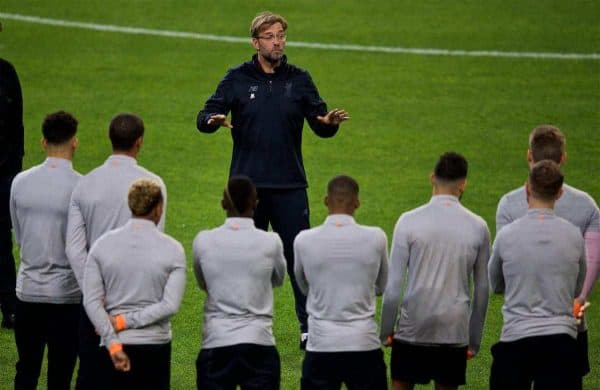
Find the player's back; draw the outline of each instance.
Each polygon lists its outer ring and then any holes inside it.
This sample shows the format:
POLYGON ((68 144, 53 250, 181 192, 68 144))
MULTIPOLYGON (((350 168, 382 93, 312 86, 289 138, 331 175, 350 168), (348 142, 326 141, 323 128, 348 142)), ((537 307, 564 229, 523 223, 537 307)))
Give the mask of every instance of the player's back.
POLYGON ((468 332, 470 309, 470 282, 477 259, 484 252, 489 254, 489 235, 485 221, 461 205, 457 197, 441 195, 434 196, 428 204, 402 215, 397 223, 392 250, 392 260, 396 250, 405 250, 409 251, 407 279, 396 336, 400 339, 411 342, 436 343, 461 343, 468 338, 468 332))
MULTIPOLYGON (((123 155, 111 155, 102 165, 83 176, 73 193, 72 202, 78 206, 86 226, 86 237, 89 247, 105 232, 124 225, 131 217, 131 212, 128 205, 127 196, 130 185, 139 178, 148 178, 158 181, 163 191, 163 210, 166 210, 166 192, 164 184, 158 176, 139 166, 134 158, 123 155)), ((160 230, 164 229, 164 221, 165 211, 159 224, 160 230)))

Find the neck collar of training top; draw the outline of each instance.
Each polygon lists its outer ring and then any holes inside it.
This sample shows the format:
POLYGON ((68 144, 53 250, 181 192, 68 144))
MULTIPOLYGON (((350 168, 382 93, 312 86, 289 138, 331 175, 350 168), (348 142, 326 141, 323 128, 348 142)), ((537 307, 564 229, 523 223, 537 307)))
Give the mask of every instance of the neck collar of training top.
POLYGON ((531 208, 529 209, 528 209, 526 214, 527 216, 536 218, 543 219, 544 216, 554 216, 555 214, 554 209, 550 208, 531 208))
POLYGON ((137 164, 137 160, 134 158, 130 156, 122 154, 112 154, 112 155, 108 157, 107 162, 121 162, 126 163, 137 164))
POLYGON ((233 230, 248 229, 254 228, 255 226, 254 221, 252 218, 240 217, 227 217, 224 225, 233 230))
POLYGON ((345 225, 356 224, 354 217, 350 215, 346 214, 331 214, 326 217, 324 224, 329 225, 334 225, 338 227, 344 226, 345 225))
POLYGON ((430 201, 431 202, 454 202, 459 203, 459 200, 457 196, 451 195, 443 194, 445 195, 433 195, 430 201))
POLYGON ((136 230, 139 230, 143 228, 157 228, 156 224, 153 221, 146 218, 143 218, 132 216, 128 224, 136 230))
POLYGON ((47 157, 45 161, 45 165, 46 164, 53 168, 58 167, 72 167, 72 161, 64 158, 54 157, 47 157))
MULTIPOLYGON (((271 75, 271 74, 264 72, 260 63, 259 62, 258 58, 258 54, 254 54, 252 57, 252 62, 257 72, 258 72, 264 75, 271 75)), ((283 55, 280 62, 279 66, 277 66, 274 70, 274 74, 278 74, 284 69, 287 64, 287 56, 283 55)))

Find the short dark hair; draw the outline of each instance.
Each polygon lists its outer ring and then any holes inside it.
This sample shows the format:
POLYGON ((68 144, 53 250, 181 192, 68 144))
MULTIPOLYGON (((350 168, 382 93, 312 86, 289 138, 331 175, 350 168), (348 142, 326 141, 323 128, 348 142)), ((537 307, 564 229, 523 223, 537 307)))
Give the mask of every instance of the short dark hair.
POLYGON ((355 198, 359 193, 359 185, 355 179, 347 175, 340 175, 331 179, 328 184, 328 197, 333 198, 336 200, 349 200, 355 198))
POLYGON ((529 183, 532 194, 535 197, 542 200, 551 200, 555 199, 564 182, 564 177, 558 164, 551 160, 546 159, 535 163, 532 167, 529 174, 529 183))
POLYGON ((76 134, 77 130, 78 122, 72 114, 61 110, 46 116, 42 125, 42 132, 44 137, 48 143, 56 145, 62 144, 70 140, 76 134))
POLYGON ((256 199, 256 188, 251 179, 246 176, 239 175, 237 176, 233 176, 229 179, 226 190, 226 196, 227 200, 238 213, 242 214, 253 208, 254 208, 254 202, 256 199))
POLYGON ((113 149, 123 151, 130 150, 134 145, 136 140, 144 135, 144 123, 140 117, 131 113, 122 113, 115 116, 111 121, 109 128, 109 137, 111 141, 113 149))
POLYGON ((450 182, 464 179, 467 177, 468 169, 468 163, 464 156, 454 152, 446 152, 439 157, 434 169, 434 174, 437 179, 450 182))
POLYGON ((560 163, 565 150, 566 141, 563 133, 557 127, 550 125, 541 125, 532 130, 529 139, 529 148, 532 153, 533 161, 536 162, 548 159, 558 163, 560 163))

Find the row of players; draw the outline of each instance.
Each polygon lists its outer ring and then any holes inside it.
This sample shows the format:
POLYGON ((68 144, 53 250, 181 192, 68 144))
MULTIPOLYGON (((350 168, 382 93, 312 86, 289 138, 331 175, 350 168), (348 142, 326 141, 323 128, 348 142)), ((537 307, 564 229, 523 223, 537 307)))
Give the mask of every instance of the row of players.
MULTIPOLYGON (((402 215, 395 226, 388 269, 387 235, 380 228, 358 225, 352 216, 360 204, 358 182, 346 175, 331 179, 325 200, 329 215, 321 226, 301 232, 294 242, 296 283, 307 297, 309 333, 300 386, 305 389, 341 388, 387 389, 386 369, 380 344, 392 346, 391 373, 394 388, 405 389, 434 380, 438 389, 452 389, 464 384, 467 358, 478 354, 490 289, 505 294, 504 323, 500 342, 492 347, 491 389, 527 388, 533 380, 538 388, 581 388, 581 378, 587 371, 587 331, 577 331, 573 302, 585 301, 598 274, 600 215, 590 196, 565 185, 558 165, 565 160, 564 137, 556 127, 543 126, 532 131, 529 150, 530 174, 526 186, 503 197, 498 209, 498 228, 515 220, 498 232, 490 259, 490 235, 485 221, 459 204, 467 179, 467 162, 463 156, 449 152, 440 157, 431 176, 433 195, 429 203, 402 215), (380 334, 375 322, 375 296, 384 294, 380 334), (586 262, 583 236, 587 244, 588 276, 585 280, 586 262), (567 217, 575 226, 555 214, 567 217)), ((179 310, 186 279, 186 260, 182 245, 163 233, 167 191, 161 179, 135 163, 145 133, 142 119, 129 113, 115 116, 108 131, 114 151, 104 164, 83 177, 73 170, 71 160, 77 145, 77 121, 69 113, 59 112, 46 117, 42 129, 47 161, 16 176, 12 187, 10 204, 16 242, 21 248, 15 335, 19 357, 14 388, 36 388, 45 344, 48 348, 48 387, 68 389, 79 351, 78 388, 169 388, 171 345, 170 317, 179 310)), ((255 228, 252 216, 258 201, 255 185, 246 177, 231 177, 223 193, 222 206, 228 216, 222 227, 198 233, 193 245, 194 271, 200 287, 207 292, 204 308, 202 347, 196 363, 198 388, 280 388, 280 361, 272 334, 273 288, 282 284, 287 268, 279 235, 255 228)))

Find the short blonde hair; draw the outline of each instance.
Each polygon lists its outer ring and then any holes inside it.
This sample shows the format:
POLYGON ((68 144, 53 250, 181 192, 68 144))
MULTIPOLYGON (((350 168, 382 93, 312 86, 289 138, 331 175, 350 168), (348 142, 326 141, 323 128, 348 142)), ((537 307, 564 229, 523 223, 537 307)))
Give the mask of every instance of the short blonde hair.
POLYGON ((276 23, 281 23, 284 31, 286 31, 288 26, 287 22, 283 16, 273 13, 269 11, 265 11, 258 14, 252 21, 250 29, 251 37, 256 38, 260 32, 276 23))
POLYGON ((128 204, 133 216, 139 217, 148 215, 160 204, 163 202, 163 197, 160 185, 156 181, 148 179, 138 179, 132 183, 129 189, 128 196, 128 204))

